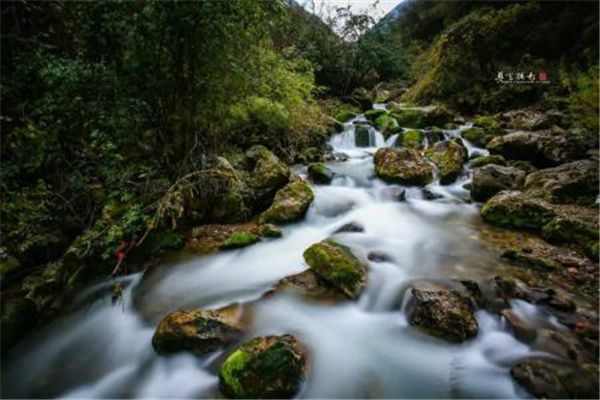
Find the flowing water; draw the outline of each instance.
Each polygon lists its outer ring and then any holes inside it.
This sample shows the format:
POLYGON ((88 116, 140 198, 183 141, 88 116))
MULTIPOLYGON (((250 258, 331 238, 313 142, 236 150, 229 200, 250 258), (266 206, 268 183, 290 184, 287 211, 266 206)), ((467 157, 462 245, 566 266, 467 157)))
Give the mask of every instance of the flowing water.
MULTIPOLYGON (((263 241, 247 248, 200 257, 180 258, 157 269, 151 279, 144 281, 144 297, 134 302, 142 281, 141 273, 116 279, 125 287, 121 303, 111 305, 110 288, 116 280, 101 282, 80 295, 68 314, 22 342, 2 367, 3 397, 60 397, 67 398, 132 397, 221 398, 218 389, 218 365, 228 349, 202 358, 186 354, 164 357, 155 355, 150 342, 159 316, 184 307, 214 308, 258 299, 280 279, 307 269, 301 254, 309 245, 330 236, 352 248, 364 261, 373 250, 387 255, 388 262, 369 262, 369 282, 357 302, 348 301, 335 305, 318 303, 288 294, 278 294, 256 303, 254 326, 248 335, 293 333, 309 348, 311 372, 298 397, 308 398, 375 397, 398 398, 503 398, 528 397, 527 393, 513 383, 508 370, 513 363, 536 352, 514 338, 502 318, 480 310, 476 314, 480 329, 476 338, 461 344, 451 344, 430 337, 409 326, 403 309, 408 298, 406 287, 416 280, 484 279, 493 276, 501 269, 496 255, 483 248, 477 238, 478 205, 469 201, 469 192, 462 187, 471 180, 469 168, 456 183, 442 187, 437 181, 426 187, 439 198, 426 201, 421 188, 406 188, 406 201, 400 202, 394 198, 400 186, 387 184, 374 177, 372 154, 380 147, 392 145, 394 138, 384 139, 380 132, 370 129, 370 147, 356 148, 353 120, 345 124, 345 130, 330 140, 334 151, 348 154, 348 161, 328 163, 337 176, 330 186, 314 185, 315 199, 304 221, 283 227, 284 238, 263 241), (363 225, 364 233, 332 233, 349 221, 363 225)), ((514 312, 538 327, 558 324, 535 306, 513 300, 514 312)), ((460 136, 467 125, 444 132, 447 138, 460 136)), ((465 142, 470 154, 485 151, 465 142)), ((306 167, 298 166, 296 172, 306 177, 306 167)))

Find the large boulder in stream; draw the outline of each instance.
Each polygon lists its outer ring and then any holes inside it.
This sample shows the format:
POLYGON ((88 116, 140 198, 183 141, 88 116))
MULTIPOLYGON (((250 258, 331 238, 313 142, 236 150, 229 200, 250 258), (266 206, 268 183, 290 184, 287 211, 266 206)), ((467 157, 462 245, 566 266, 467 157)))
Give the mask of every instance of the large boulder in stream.
POLYGON ((228 398, 253 399, 278 398, 292 398, 298 391, 306 373, 306 353, 301 344, 296 338, 290 335, 280 336, 262 336, 251 339, 235 349, 227 358, 220 368, 219 377, 219 386, 223 394, 228 398))
POLYGON ((533 230, 539 230, 554 218, 556 214, 544 201, 530 197, 519 191, 502 191, 487 201, 481 210, 481 216, 487 222, 500 227, 533 230))
POLYGON ((439 142, 426 151, 426 155, 438 166, 441 184, 449 184, 455 181, 461 173, 463 164, 468 155, 466 148, 457 140, 446 140, 448 141, 439 142))
POLYGON ((246 151, 246 163, 248 164, 249 174, 248 184, 253 191, 257 203, 259 207, 264 206, 270 202, 277 191, 288 183, 291 173, 287 165, 281 161, 278 157, 262 145, 254 145, 246 151))
POLYGON ((381 148, 375 153, 374 158, 375 171, 378 177, 389 182, 402 184, 423 186, 431 182, 433 175, 431 166, 416 150, 410 149, 403 149, 381 148))
POLYGON ((314 199, 314 194, 310 186, 301 180, 297 180, 288 184, 277 192, 274 200, 271 206, 264 212, 260 215, 259 220, 262 223, 284 223, 296 221, 304 217, 310 205, 314 199))
POLYGON ((599 395, 598 388, 598 366, 593 364, 577 365, 571 362, 567 362, 554 359, 542 358, 529 358, 511 367, 511 374, 515 380, 519 383, 533 395, 538 398, 555 398, 559 399, 574 398, 584 398, 597 399, 599 395))
POLYGON ((331 239, 326 239, 309 247, 303 254, 305 261, 315 273, 339 289, 350 298, 354 299, 358 297, 366 284, 367 278, 367 266, 355 256, 348 247, 341 244, 331 239))
POLYGON ((525 183, 525 190, 531 195, 542 198, 554 203, 576 203, 593 205, 599 193, 599 178, 598 163, 591 160, 580 160, 574 162, 568 163, 552 168, 543 169, 533 172, 527 176, 525 183))
POLYGON ((471 197, 477 201, 484 201, 490 198, 502 190, 520 189, 523 185, 525 177, 525 173, 517 168, 502 166, 493 164, 489 164, 474 170, 471 186, 471 197))
POLYGON ((431 283, 421 282, 412 285, 411 290, 412 295, 407 307, 408 316, 410 324, 418 327, 433 336, 453 342, 461 342, 473 337, 478 334, 478 325, 473 313, 473 308, 470 298, 455 290, 442 287, 431 283))
POLYGON ((160 354, 168 354, 183 351, 190 351, 197 355, 203 355, 216 350, 238 339, 242 334, 247 323, 244 319, 244 309, 238 305, 214 310, 204 310, 200 309, 177 311, 170 314, 161 320, 152 339, 152 344, 156 352, 160 354))

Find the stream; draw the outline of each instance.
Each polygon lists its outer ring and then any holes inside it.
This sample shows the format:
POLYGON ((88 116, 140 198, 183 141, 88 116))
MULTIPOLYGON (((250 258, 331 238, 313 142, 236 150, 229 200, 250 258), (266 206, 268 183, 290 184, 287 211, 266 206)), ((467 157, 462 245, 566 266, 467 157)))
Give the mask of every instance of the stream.
MULTIPOLYGON (((304 220, 283 227, 283 238, 265 240, 250 247, 203 256, 182 256, 154 270, 152 279, 145 283, 143 299, 135 301, 142 279, 141 273, 100 282, 87 289, 77 298, 66 315, 22 341, 2 365, 2 397, 111 398, 147 397, 158 398, 219 398, 218 367, 228 348, 202 358, 184 353, 167 357, 156 355, 150 342, 159 318, 169 312, 186 307, 216 308, 227 305, 257 300, 279 280, 307 269, 301 253, 312 244, 330 236, 349 247, 364 261, 372 251, 386 254, 387 261, 368 261, 370 278, 359 300, 327 305, 282 292, 256 303, 253 328, 246 336, 292 333, 309 348, 311 371, 299 394, 298 398, 530 398, 510 377, 510 366, 523 358, 540 353, 514 338, 502 317, 480 310, 475 313, 480 333, 473 339, 457 345, 433 338, 411 327, 403 310, 409 297, 406 288, 416 280, 487 279, 504 271, 497 255, 484 247, 478 237, 480 204, 471 202, 465 186, 472 176, 467 162, 464 173, 455 183, 443 187, 436 179, 426 187, 434 196, 424 196, 422 188, 405 187, 405 202, 395 198, 402 186, 388 184, 374 177, 372 154, 379 148, 392 145, 395 137, 385 139, 381 133, 371 127, 368 147, 356 147, 354 123, 365 119, 362 115, 344 124, 344 130, 329 141, 335 152, 346 153, 348 160, 327 162, 336 175, 331 185, 313 185, 315 199, 304 220), (364 226, 364 232, 332 234, 350 221, 364 226), (113 306, 110 288, 118 280, 124 287, 122 300, 113 306), (152 317, 143 316, 139 308, 144 307, 152 317)), ((518 300, 511 301, 514 312, 535 326, 559 324, 537 307, 518 300)), ((446 138, 459 137, 468 124, 443 132, 446 138)), ((487 152, 465 141, 469 154, 487 152)), ((308 180, 305 166, 294 166, 294 171, 308 180)))

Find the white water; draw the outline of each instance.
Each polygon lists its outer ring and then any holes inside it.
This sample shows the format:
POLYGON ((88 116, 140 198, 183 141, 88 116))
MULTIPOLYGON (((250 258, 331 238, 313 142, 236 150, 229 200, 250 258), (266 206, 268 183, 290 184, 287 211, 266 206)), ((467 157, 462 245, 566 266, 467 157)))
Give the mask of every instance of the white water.
MULTIPOLYGON (((467 202, 469 193, 462 186, 470 181, 469 170, 453 185, 443 186, 434 181, 427 189, 443 197, 435 200, 424 200, 420 188, 406 188, 406 202, 397 202, 389 192, 394 187, 374 178, 372 153, 386 144, 381 134, 372 128, 369 148, 357 148, 354 144, 354 121, 350 121, 343 132, 330 140, 334 150, 350 155, 349 161, 329 164, 337 176, 331 185, 314 187, 316 197, 304 221, 284 227, 284 238, 264 241, 248 248, 174 262, 157 270, 139 291, 141 275, 137 274, 119 279, 125 287, 123 303, 113 306, 110 301, 110 287, 114 281, 101 282, 83 293, 69 314, 22 342, 2 368, 3 397, 60 397, 83 398, 114 397, 155 397, 189 398, 218 397, 218 360, 226 350, 201 358, 186 354, 167 357, 157 357, 150 344, 158 316, 180 308, 193 307, 215 308, 233 303, 258 299, 279 279, 306 270, 301 253, 311 244, 327 237, 347 222, 357 222, 365 228, 364 233, 343 233, 335 235, 336 240, 348 245, 365 262, 370 251, 384 252, 389 258, 389 262, 369 262, 369 283, 358 301, 331 305, 320 304, 289 295, 276 295, 256 305, 254 327, 248 335, 292 333, 305 343, 311 354, 311 375, 298 396, 306 398, 446 398, 502 398, 529 397, 510 379, 509 368, 514 362, 533 353, 529 346, 514 339, 501 317, 478 311, 476 315, 481 330, 477 337, 462 344, 450 344, 423 334, 408 325, 402 306, 406 301, 405 289, 412 281, 420 279, 485 278, 495 275, 497 260, 474 240, 478 206, 467 202), (137 291, 137 304, 152 321, 144 320, 133 301, 137 291)), ((516 301, 512 305, 517 314, 538 326, 549 326, 557 323, 527 303, 516 301)), ((447 137, 459 136, 464 127, 446 133, 447 137)), ((469 153, 482 150, 467 142, 469 153)), ((297 172, 305 176, 306 167, 296 167, 297 172)))

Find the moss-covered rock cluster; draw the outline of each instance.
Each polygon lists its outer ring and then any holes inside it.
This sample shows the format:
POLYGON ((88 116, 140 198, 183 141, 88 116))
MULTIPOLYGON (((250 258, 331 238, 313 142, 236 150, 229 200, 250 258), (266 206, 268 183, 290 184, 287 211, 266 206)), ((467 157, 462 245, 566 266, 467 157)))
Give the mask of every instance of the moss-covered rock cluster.
POLYGON ((462 172, 462 167, 467 158, 467 151, 460 141, 460 139, 437 142, 425 152, 426 156, 436 164, 439 170, 440 184, 449 184, 455 181, 462 172))

